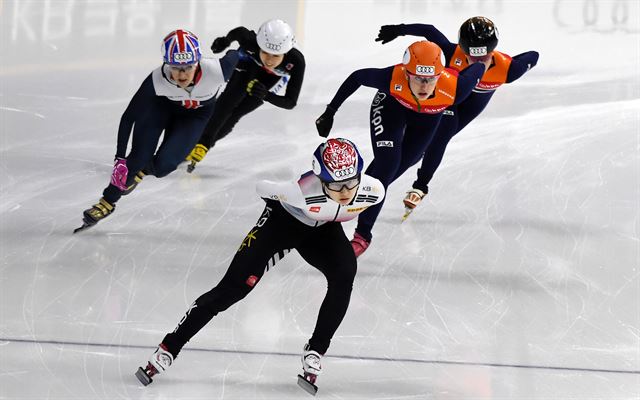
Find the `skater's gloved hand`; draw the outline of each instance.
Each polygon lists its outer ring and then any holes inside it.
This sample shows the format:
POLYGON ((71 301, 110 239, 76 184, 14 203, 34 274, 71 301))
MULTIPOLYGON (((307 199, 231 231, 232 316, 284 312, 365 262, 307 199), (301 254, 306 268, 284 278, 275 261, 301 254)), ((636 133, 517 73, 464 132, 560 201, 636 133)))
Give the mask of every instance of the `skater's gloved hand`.
POLYGON ((332 127, 336 110, 335 110, 328 105, 325 111, 316 121, 316 127, 319 135, 324 138, 328 137, 332 127))
POLYGON ((405 207, 410 210, 413 210, 421 201, 424 198, 425 194, 422 190, 414 188, 408 191, 406 196, 403 201, 405 207))
POLYGON ((268 90, 266 86, 255 78, 248 83, 246 90, 249 95, 257 98, 263 100, 267 94, 268 90))
POLYGON ((231 42, 226 36, 222 36, 215 39, 211 45, 211 49, 213 53, 219 53, 226 49, 231 43, 231 42))
POLYGON ((112 184, 121 190, 126 190, 127 188, 126 184, 128 172, 128 168, 126 164, 126 159, 122 158, 116 158, 115 161, 111 178, 111 184, 112 184))
POLYGON ((374 41, 381 41, 381 44, 385 44, 389 42, 402 35, 401 30, 403 25, 402 24, 398 25, 382 25, 379 31, 378 36, 374 41))

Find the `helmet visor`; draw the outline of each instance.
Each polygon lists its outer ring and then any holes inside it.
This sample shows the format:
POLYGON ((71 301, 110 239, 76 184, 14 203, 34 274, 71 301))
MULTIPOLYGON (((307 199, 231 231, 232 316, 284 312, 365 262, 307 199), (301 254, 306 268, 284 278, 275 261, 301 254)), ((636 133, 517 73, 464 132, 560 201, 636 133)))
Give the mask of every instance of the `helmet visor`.
POLYGON ((469 63, 477 63, 479 62, 484 63, 490 61, 492 56, 492 52, 488 54, 483 56, 473 56, 467 55, 468 59, 469 59, 469 63))
POLYGON ((169 69, 174 72, 190 72, 196 68, 197 67, 197 63, 192 63, 194 64, 189 64, 173 65, 169 64, 169 69))
POLYGON ((360 174, 357 177, 342 181, 332 182, 323 182, 323 184, 328 190, 336 192, 340 192, 345 188, 348 190, 352 190, 360 184, 360 174))
POLYGON ((409 76, 410 80, 411 80, 419 84, 429 84, 437 82, 440 76, 440 74, 439 74, 432 76, 424 76, 413 74, 407 71, 407 73, 409 76))

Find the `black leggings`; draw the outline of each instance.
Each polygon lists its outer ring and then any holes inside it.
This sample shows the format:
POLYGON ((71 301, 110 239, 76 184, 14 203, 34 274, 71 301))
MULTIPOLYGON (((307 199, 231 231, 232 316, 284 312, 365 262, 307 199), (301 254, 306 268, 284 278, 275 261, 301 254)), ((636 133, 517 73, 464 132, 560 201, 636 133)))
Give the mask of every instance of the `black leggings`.
POLYGON ((310 227, 300 222, 283 209, 279 202, 269 201, 260 218, 244 239, 236 253, 225 275, 216 287, 199 297, 191 306, 174 331, 165 336, 163 343, 173 355, 177 356, 184 345, 218 313, 225 310, 248 295, 262 277, 264 273, 293 248, 310 264, 325 275, 328 285, 327 292, 320 308, 314 332, 309 342, 311 348, 323 355, 327 350, 332 338, 347 310, 357 267, 355 255, 340 223, 333 222, 324 224, 318 227, 310 227))
POLYGON ((246 90, 247 84, 253 79, 257 79, 269 89, 280 80, 279 76, 267 73, 252 61, 249 62, 242 62, 238 64, 238 69, 235 69, 224 90, 216 102, 216 107, 213 115, 206 126, 198 143, 203 145, 210 149, 214 146, 217 141, 227 136, 233 129, 238 121, 245 115, 260 107, 264 102, 261 100, 249 95, 246 90))
MULTIPOLYGON (((215 106, 213 102, 203 107, 193 110, 185 109, 172 104, 167 101, 149 104, 144 118, 137 120, 133 128, 131 149, 127 157, 128 176, 126 186, 133 185, 136 174, 143 169, 146 174, 162 178, 175 170, 186 157, 196 144, 213 112, 215 106), (162 135, 162 140, 159 147, 158 145, 162 135)), ((123 191, 110 183, 103 191, 103 197, 113 205, 121 198, 123 191)))
MULTIPOLYGON (((379 91, 374 98, 370 110, 370 134, 373 147, 374 158, 370 163, 365 173, 378 179, 386 189, 408 169, 420 160, 432 139, 441 118, 441 114, 418 113, 403 106, 396 99, 391 96, 379 91)), ((356 231, 366 239, 371 241, 372 235, 372 229, 383 206, 384 198, 382 202, 370 207, 359 215, 356 231)))

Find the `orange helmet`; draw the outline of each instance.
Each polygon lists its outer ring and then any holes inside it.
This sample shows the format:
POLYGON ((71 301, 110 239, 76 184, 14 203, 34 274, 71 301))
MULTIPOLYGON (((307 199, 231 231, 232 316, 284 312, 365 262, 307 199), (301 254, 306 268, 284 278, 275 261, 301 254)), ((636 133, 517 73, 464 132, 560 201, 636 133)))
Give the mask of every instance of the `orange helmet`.
POLYGON ((403 59, 404 68, 410 74, 427 77, 439 75, 444 69, 445 60, 441 49, 435 43, 427 41, 418 41, 410 45, 405 51, 403 59))

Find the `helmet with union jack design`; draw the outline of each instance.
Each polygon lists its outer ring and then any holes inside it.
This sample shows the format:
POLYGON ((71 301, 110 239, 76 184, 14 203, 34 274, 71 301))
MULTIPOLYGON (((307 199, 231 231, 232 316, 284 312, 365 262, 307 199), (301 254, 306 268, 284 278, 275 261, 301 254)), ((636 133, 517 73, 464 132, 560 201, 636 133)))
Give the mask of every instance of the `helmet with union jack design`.
POLYGON ((423 41, 413 42, 405 51, 403 59, 404 68, 409 74, 428 77, 439 75, 444 70, 445 60, 444 55, 439 46, 432 42, 424 40, 423 41))
POLYGON ((201 55, 199 41, 196 35, 184 29, 178 29, 168 34, 163 40, 162 51, 164 63, 175 66, 195 64, 200 61, 201 55))
POLYGON ((359 176, 363 168, 363 160, 356 146, 349 140, 342 138, 332 138, 321 144, 315 150, 312 162, 313 173, 323 182, 336 182, 348 180, 359 176))
POLYGON ((256 35, 256 38, 258 45, 262 51, 274 55, 281 55, 286 53, 294 47, 295 40, 292 28, 284 21, 277 19, 272 19, 265 22, 260 26, 256 35))

